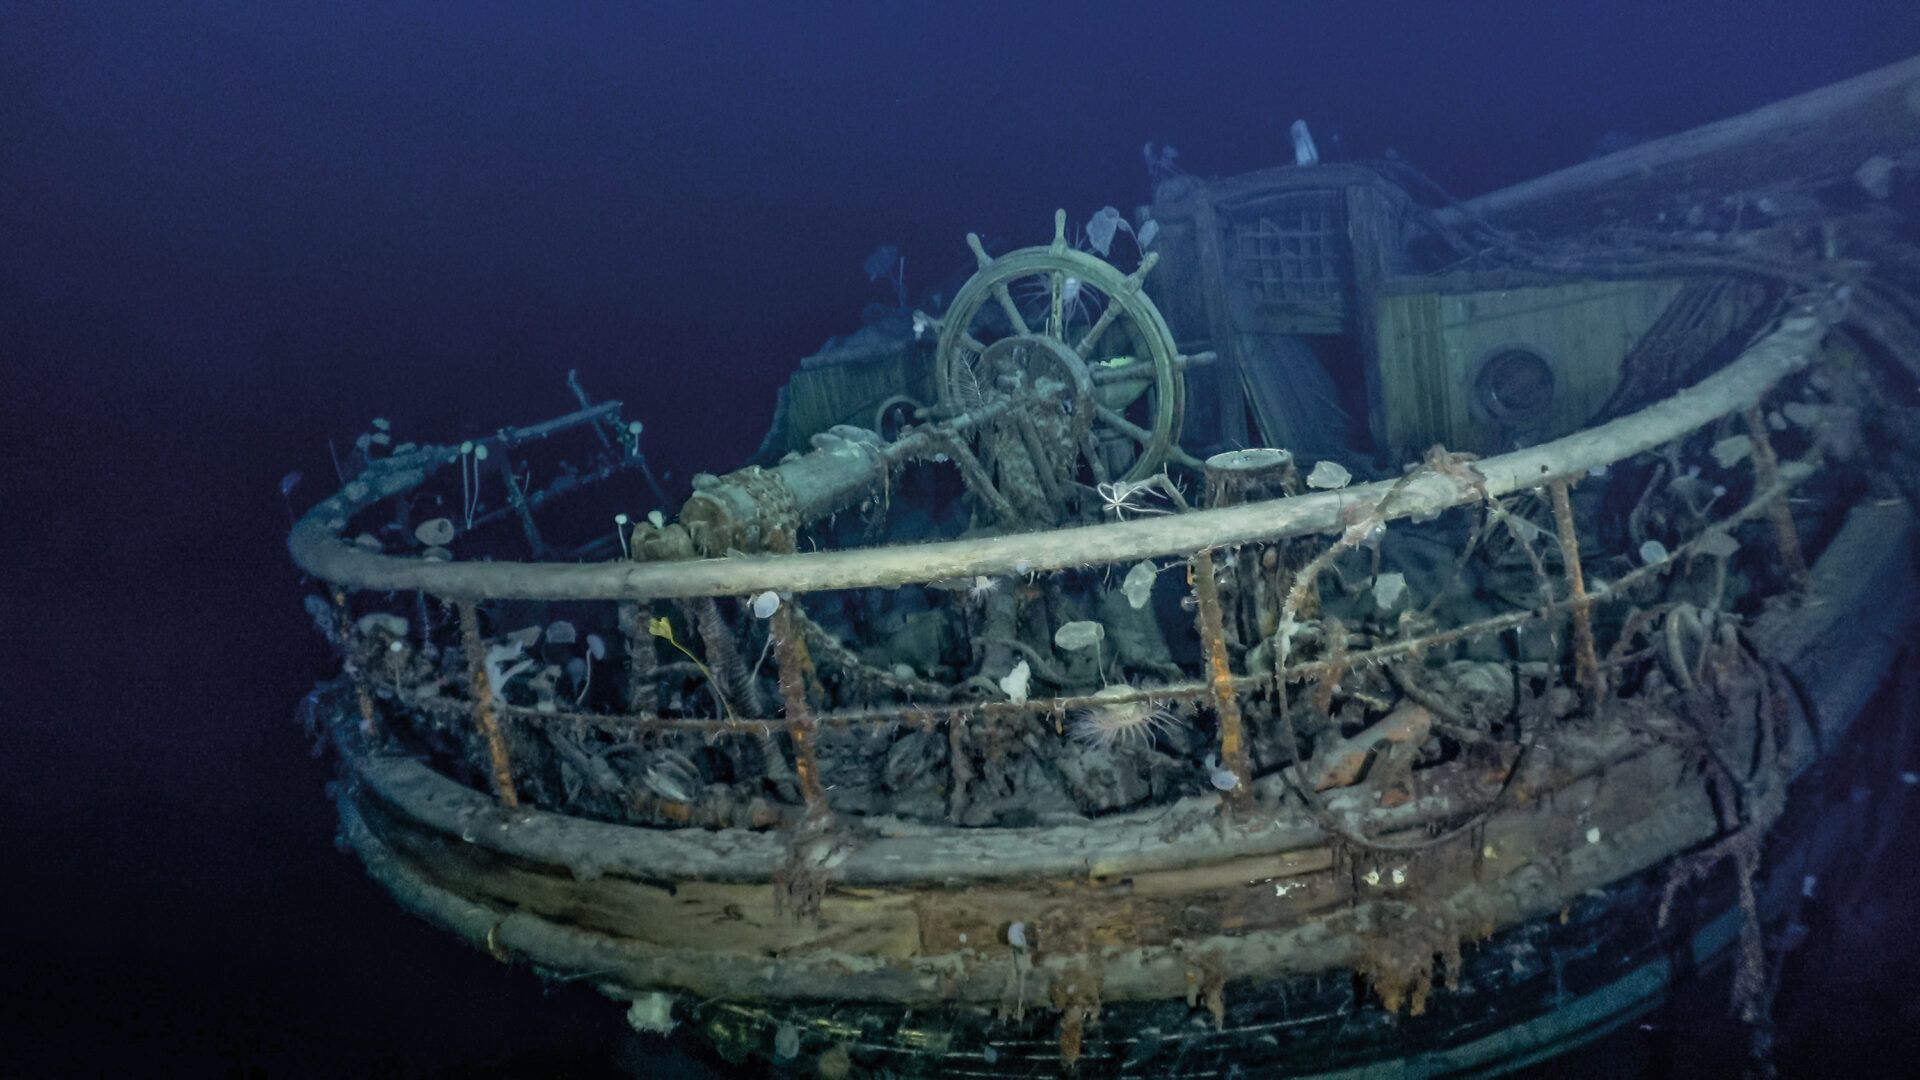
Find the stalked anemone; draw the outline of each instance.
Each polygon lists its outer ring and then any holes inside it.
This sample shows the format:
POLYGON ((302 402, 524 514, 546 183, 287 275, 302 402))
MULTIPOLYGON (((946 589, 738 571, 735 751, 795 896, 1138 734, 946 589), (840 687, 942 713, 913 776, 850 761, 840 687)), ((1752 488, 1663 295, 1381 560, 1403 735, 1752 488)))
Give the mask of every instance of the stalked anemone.
POLYGON ((1143 697, 1136 697, 1138 690, 1125 684, 1102 689, 1093 696, 1097 699, 1110 698, 1117 700, 1099 703, 1073 713, 1069 729, 1072 737, 1083 746, 1105 750, 1117 748, 1147 748, 1157 736, 1169 736, 1183 724, 1171 705, 1143 697))

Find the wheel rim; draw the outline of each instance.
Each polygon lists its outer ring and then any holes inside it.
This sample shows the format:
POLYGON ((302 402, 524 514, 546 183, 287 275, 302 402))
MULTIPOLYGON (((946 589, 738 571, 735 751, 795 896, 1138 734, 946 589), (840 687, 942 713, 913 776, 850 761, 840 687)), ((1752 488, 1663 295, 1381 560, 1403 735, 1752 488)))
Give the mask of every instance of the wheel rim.
POLYGON ((1158 258, 1150 252, 1131 275, 1065 242, 1065 211, 1056 211, 1054 240, 1050 245, 1017 250, 995 259, 987 256, 975 233, 967 237, 980 268, 958 292, 944 320, 935 355, 936 381, 943 405, 958 412, 978 408, 1000 388, 980 385, 976 365, 994 349, 1004 358, 1009 340, 1068 372, 1076 368, 1088 382, 1065 380, 1078 398, 1095 384, 1110 385, 1135 381, 1094 374, 1119 346, 1129 347, 1141 382, 1150 378, 1144 405, 1132 409, 1143 424, 1101 404, 1097 394, 1085 396, 1091 427, 1120 434, 1136 447, 1136 456, 1118 480, 1138 480, 1159 472, 1177 439, 1184 416, 1184 384, 1171 331, 1140 285, 1158 258), (1029 310, 1023 310, 1015 287, 1036 281, 1042 288, 1027 297, 1029 310), (1076 298, 1090 309, 1076 312, 1076 298))

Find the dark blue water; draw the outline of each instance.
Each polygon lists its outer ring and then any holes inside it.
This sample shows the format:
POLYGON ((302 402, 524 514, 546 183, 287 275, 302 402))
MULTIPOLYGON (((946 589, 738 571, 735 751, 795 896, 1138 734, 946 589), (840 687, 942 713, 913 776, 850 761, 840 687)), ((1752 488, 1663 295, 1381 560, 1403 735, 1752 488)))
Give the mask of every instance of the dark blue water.
MULTIPOLYGON (((1601 142, 1677 131, 1920 52, 1920 19, 1904 1, 1814 4, 782 4, 0 3, 0 830, 8 915, 0 928, 0 1073, 602 1075, 622 1065, 665 1070, 596 996, 506 969, 398 913, 333 845, 328 763, 312 759, 290 712, 329 659, 302 619, 277 481, 300 469, 299 499, 324 493, 328 439, 349 440, 379 414, 407 438, 443 439, 563 411, 567 368, 647 422, 649 451, 676 491, 695 470, 725 471, 753 450, 792 366, 889 294, 860 272, 876 244, 898 245, 916 294, 967 268, 965 231, 1043 240, 1057 205, 1076 215, 1146 200, 1142 142, 1173 143, 1189 171, 1224 176, 1289 160, 1288 123, 1306 117, 1329 160, 1399 152, 1463 197, 1584 159, 1601 142)), ((1880 998, 1844 1009, 1897 1046, 1912 1007, 1880 998)), ((1881 915, 1887 935, 1906 936, 1898 906, 1881 915)))

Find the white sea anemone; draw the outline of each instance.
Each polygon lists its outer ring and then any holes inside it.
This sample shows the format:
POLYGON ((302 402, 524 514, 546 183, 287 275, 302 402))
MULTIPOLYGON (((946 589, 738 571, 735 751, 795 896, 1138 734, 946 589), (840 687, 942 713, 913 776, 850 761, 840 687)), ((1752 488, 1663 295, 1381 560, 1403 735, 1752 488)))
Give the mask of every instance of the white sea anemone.
POLYGON ((1080 745, 1103 750, 1131 747, 1144 748, 1150 746, 1156 736, 1169 736, 1182 725, 1179 717, 1170 704, 1134 696, 1139 692, 1133 687, 1119 685, 1106 688, 1095 694, 1094 698, 1131 699, 1103 702, 1078 711, 1071 717, 1070 734, 1080 745))

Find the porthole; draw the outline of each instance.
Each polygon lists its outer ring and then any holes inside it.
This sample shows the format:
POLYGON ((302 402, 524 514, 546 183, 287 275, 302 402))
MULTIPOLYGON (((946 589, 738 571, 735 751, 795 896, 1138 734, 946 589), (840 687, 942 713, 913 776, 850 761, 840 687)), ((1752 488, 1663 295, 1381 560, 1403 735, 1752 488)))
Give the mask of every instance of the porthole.
POLYGON ((1522 347, 1503 347, 1488 354, 1479 364, 1472 381, 1474 405, 1499 426, 1509 429, 1530 429, 1546 420, 1552 409, 1556 381, 1551 365, 1541 353, 1522 347))

